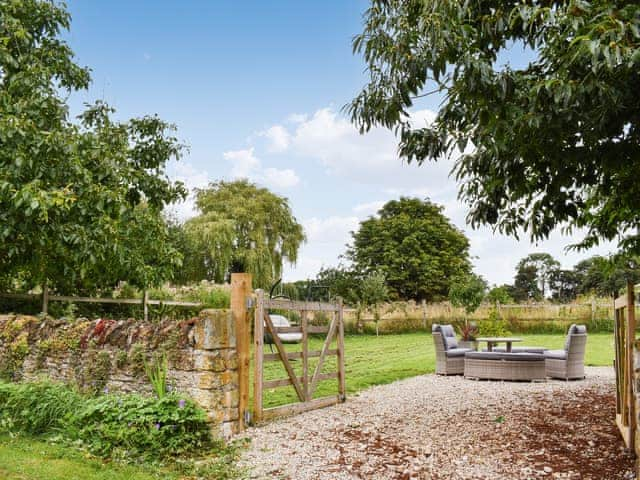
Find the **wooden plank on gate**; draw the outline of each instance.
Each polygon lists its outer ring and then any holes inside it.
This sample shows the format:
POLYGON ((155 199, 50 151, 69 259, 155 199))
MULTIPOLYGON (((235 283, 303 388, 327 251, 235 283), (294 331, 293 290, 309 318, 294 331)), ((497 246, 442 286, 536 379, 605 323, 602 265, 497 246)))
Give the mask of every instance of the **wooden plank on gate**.
POLYGON ((302 337, 302 374, 303 388, 305 401, 310 401, 309 390, 308 365, 309 352, 308 349, 308 320, 306 311, 301 311, 302 337))
POLYGON ((317 381, 319 382, 338 378, 338 372, 331 372, 329 373, 319 374, 317 377, 317 381))
POLYGON ((322 408, 335 405, 342 401, 338 395, 317 399, 302 403, 298 403, 265 409, 263 413, 263 419, 268 420, 279 417, 293 415, 316 409, 322 408))
MULTIPOLYGON (((269 354, 264 354, 263 359, 265 362, 280 361, 280 357, 279 353, 271 353, 269 354)), ((292 359, 303 359, 302 352, 287 352, 287 358, 291 360, 292 359)), ((318 357, 322 354, 321 350, 314 350, 312 351, 308 351, 307 358, 313 358, 318 357)), ((338 355, 338 349, 329 349, 325 355, 330 356, 338 355)))
POLYGON ((318 377, 322 369, 323 363, 332 341, 335 334, 336 329, 338 321, 338 316, 334 316, 329 331, 324 343, 318 363, 316 367, 313 375, 309 393, 310 398, 313 397, 318 381, 318 377))
POLYGON ((626 295, 623 295, 615 299, 614 304, 614 308, 617 309, 623 308, 627 307, 627 299, 626 295))
MULTIPOLYGON (((263 382, 263 389, 275 388, 285 386, 292 385, 293 383, 290 378, 285 378, 287 379, 282 379, 266 381, 263 382)), ((300 377, 298 377, 298 380, 300 380, 300 377)))
POLYGON ((321 311, 334 312, 339 308, 333 304, 318 302, 296 301, 284 299, 265 299, 265 303, 264 305, 265 309, 297 310, 298 311, 321 311))
POLYGON ((263 347, 264 335, 263 318, 265 313, 263 305, 264 295, 264 290, 256 290, 257 301, 254 319, 254 343, 255 345, 254 362, 254 420, 256 424, 261 421, 263 417, 263 359, 264 351, 263 347))
POLYGON ((267 330, 271 333, 274 344, 275 344, 283 364, 300 400, 304 402, 305 398, 304 393, 296 375, 295 374, 287 357, 286 352, 280 339, 276 333, 272 322, 269 315, 265 312, 263 312, 264 321, 267 327, 267 330))
POLYGON ((315 334, 324 334, 328 333, 329 329, 328 326, 309 326, 308 331, 308 333, 315 334))
POLYGON ((288 327, 275 327, 275 332, 278 333, 302 333, 302 327, 298 326, 290 326, 288 327))
POLYGON ((338 376, 339 374, 338 385, 339 395, 343 403, 346 399, 345 363, 344 333, 343 301, 339 298, 338 307, 339 305, 338 318, 338 335, 337 339, 338 367, 338 376))

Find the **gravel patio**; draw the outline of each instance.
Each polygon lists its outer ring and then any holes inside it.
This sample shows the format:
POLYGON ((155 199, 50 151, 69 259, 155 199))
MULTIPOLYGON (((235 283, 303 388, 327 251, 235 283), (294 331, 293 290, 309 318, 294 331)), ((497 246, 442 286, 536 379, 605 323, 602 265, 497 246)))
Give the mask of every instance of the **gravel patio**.
POLYGON ((377 479, 435 479, 583 479, 602 480, 633 479, 633 458, 626 452, 614 422, 615 402, 614 370, 606 367, 587 367, 587 380, 574 382, 550 381, 542 383, 523 383, 472 381, 460 377, 420 376, 369 389, 349 398, 345 404, 303 414, 248 430, 245 434, 252 441, 241 462, 253 472, 251 478, 304 480, 377 479))

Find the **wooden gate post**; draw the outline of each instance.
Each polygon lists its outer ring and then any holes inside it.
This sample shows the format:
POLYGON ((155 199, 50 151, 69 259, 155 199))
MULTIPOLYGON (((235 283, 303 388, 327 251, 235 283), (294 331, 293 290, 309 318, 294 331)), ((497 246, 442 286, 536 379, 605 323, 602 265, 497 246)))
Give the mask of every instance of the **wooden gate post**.
POLYGON ((240 430, 244 430, 246 421, 245 412, 248 412, 249 393, 250 346, 251 342, 250 337, 251 331, 247 305, 247 301, 251 294, 252 290, 252 275, 247 273, 231 273, 231 295, 230 302, 236 334, 236 344, 238 360, 238 381, 239 399, 238 403, 239 421, 239 426, 240 430))
POLYGON ((635 409, 634 382, 634 350, 636 325, 635 312, 635 290, 633 282, 627 282, 627 327, 626 331, 627 335, 626 342, 627 366, 626 364, 628 378, 629 426, 630 431, 628 448, 635 452, 635 434, 637 426, 635 409))
POLYGON ((263 412, 263 357, 264 353, 263 349, 264 333, 264 291, 259 288, 256 292, 256 303, 254 319, 254 346, 255 350, 254 363, 254 409, 253 413, 254 417, 254 422, 257 423, 262 420, 263 412))

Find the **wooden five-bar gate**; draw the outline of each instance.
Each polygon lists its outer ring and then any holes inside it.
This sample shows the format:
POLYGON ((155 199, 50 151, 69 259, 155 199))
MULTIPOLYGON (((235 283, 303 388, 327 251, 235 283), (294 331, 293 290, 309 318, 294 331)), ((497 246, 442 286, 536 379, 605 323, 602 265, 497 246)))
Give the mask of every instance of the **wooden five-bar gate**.
POLYGON ((344 329, 343 320, 343 306, 341 300, 334 304, 328 303, 292 301, 285 299, 272 299, 266 298, 263 290, 257 290, 254 317, 254 364, 253 421, 257 422, 283 416, 332 405, 345 401, 344 329), (266 389, 293 386, 298 402, 286 405, 268 408, 263 408, 263 397, 266 389), (300 326, 280 327, 274 326, 269 314, 270 309, 285 313, 295 312, 299 314, 300 326), (287 375, 285 379, 266 380, 264 367, 266 362, 281 362, 287 375), (278 335, 285 333, 301 333, 300 351, 287 351, 278 335), (337 394, 314 399, 320 382, 332 379, 337 380, 337 394), (328 325, 310 325, 309 320, 310 314, 320 312, 329 319, 328 325), (324 336, 321 350, 309 350, 310 336, 324 336), (327 356, 337 356, 336 371, 323 373, 327 356), (276 349, 276 353, 264 353, 264 337, 270 338, 276 349), (301 361, 301 374, 295 371, 291 361, 301 361), (318 359, 315 368, 310 368, 309 359, 318 359), (335 339, 336 346, 332 349, 332 344, 335 339))

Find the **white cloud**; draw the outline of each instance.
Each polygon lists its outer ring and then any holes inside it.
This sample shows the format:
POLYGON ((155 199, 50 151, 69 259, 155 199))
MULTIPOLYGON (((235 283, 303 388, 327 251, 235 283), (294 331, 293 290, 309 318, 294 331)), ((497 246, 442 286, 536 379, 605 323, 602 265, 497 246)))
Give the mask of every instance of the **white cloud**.
POLYGON ((302 114, 294 113, 289 115, 286 119, 288 123, 295 123, 293 124, 301 123, 307 120, 308 116, 307 114, 302 114))
POLYGON ((189 191, 189 194, 185 201, 174 204, 169 206, 168 210, 171 215, 175 216, 178 220, 183 221, 195 216, 197 212, 195 205, 195 198, 193 194, 194 189, 206 187, 210 181, 210 179, 207 173, 196 169, 190 162, 172 162, 168 165, 167 170, 169 177, 175 181, 181 181, 189 191))
POLYGON ((223 157, 233 164, 230 171, 230 176, 235 179, 242 178, 246 178, 258 183, 264 183, 265 185, 279 189, 284 189, 296 186, 300 181, 300 179, 293 169, 288 169, 264 168, 260 159, 254 155, 254 147, 248 149, 231 151, 224 152, 223 157))
POLYGON ((314 217, 304 221, 303 222, 304 229, 307 236, 308 243, 331 243, 333 244, 338 243, 343 246, 348 241, 351 231, 356 230, 359 224, 359 218, 356 216, 348 216, 344 217, 338 216, 331 216, 326 218, 320 218, 314 217))
POLYGON ((296 186, 301 181, 293 169, 282 169, 268 168, 263 171, 263 178, 265 183, 276 188, 284 189, 296 186))
MULTIPOLYGON (((297 114, 292 117, 296 120, 288 131, 279 123, 268 130, 277 129, 277 138, 285 138, 288 146, 287 150, 298 156, 315 161, 324 167, 329 175, 338 177, 361 184, 393 188, 403 191, 420 188, 430 192, 441 187, 447 180, 452 164, 450 160, 442 160, 426 168, 412 164, 408 165, 400 159, 397 153, 397 137, 390 131, 383 128, 375 128, 362 136, 350 121, 330 108, 322 108, 309 116, 297 114)), ((436 114, 429 110, 421 110, 411 113, 411 121, 417 126, 423 126, 434 120, 436 114)), ((283 139, 279 145, 284 145, 283 139)))
POLYGON ((254 148, 250 148, 245 150, 228 151, 223 153, 223 157, 232 163, 230 174, 233 178, 252 178, 261 168, 261 163, 259 159, 254 156, 254 148))
POLYGON ((352 208, 354 212, 361 215, 372 215, 377 213, 384 205, 387 201, 373 201, 370 202, 359 204, 352 208))
POLYGON ((277 153, 284 152, 289 147, 291 140, 290 134, 286 128, 281 125, 275 125, 260 133, 257 135, 267 138, 269 142, 267 149, 270 153, 277 153))

